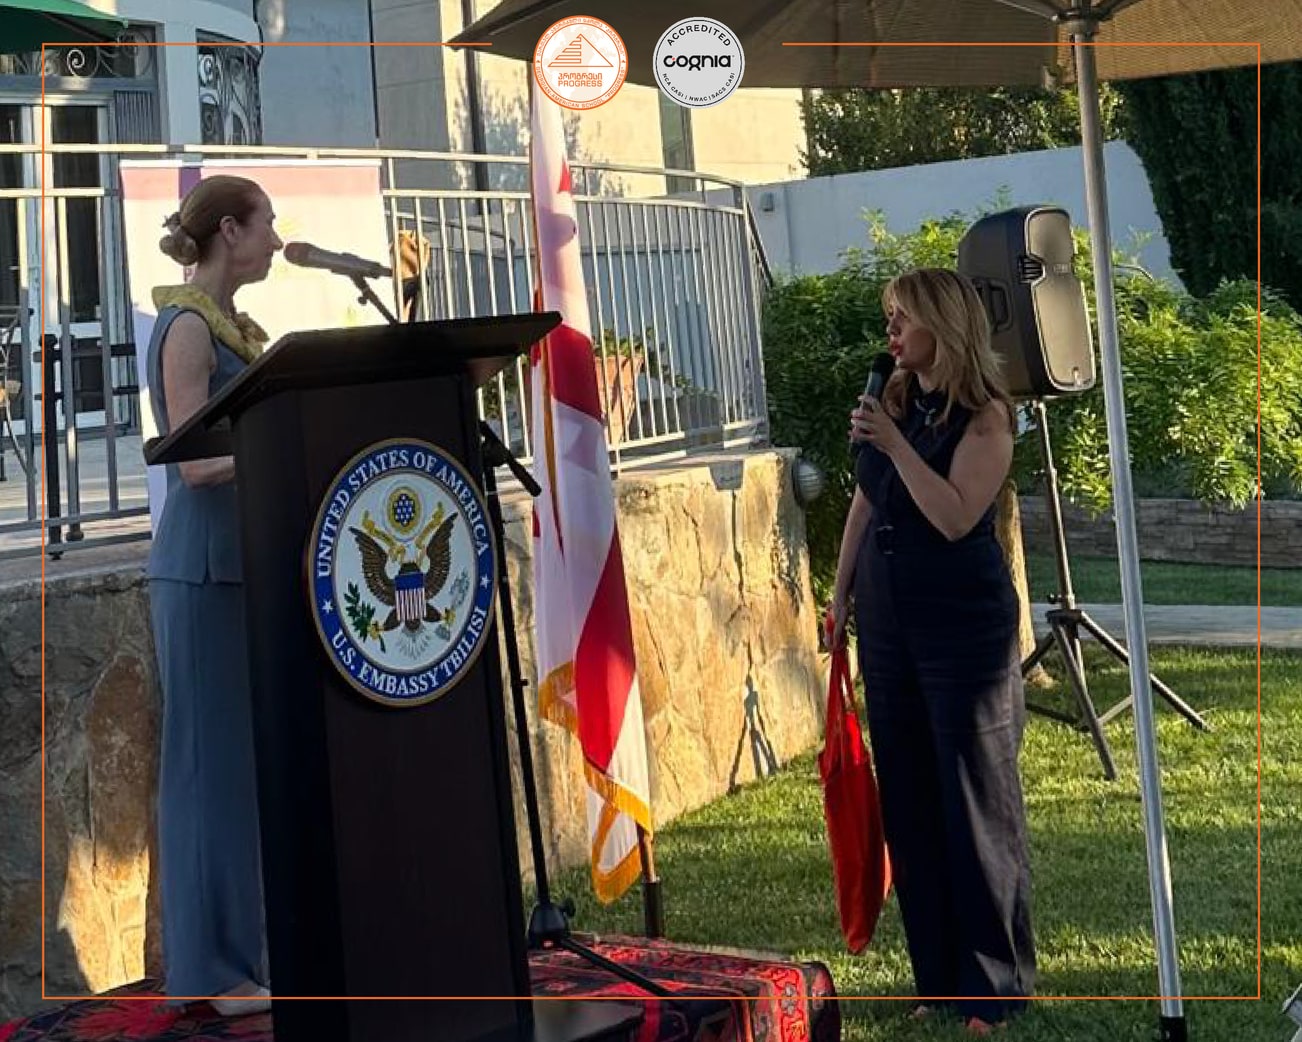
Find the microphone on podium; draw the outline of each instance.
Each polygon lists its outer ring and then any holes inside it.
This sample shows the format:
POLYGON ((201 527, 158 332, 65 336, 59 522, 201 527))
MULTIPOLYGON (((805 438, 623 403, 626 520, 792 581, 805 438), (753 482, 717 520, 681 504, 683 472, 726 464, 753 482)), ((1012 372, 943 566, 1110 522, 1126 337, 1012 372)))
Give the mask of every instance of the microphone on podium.
MULTIPOLYGON (((896 365, 895 356, 888 352, 881 352, 874 357, 866 383, 863 396, 874 398, 880 402, 882 392, 896 365)), ((852 455, 857 457, 864 443, 851 440, 850 447, 852 455)))
POLYGON ((286 260, 298 266, 321 269, 350 278, 378 278, 392 275, 392 269, 349 253, 327 251, 308 243, 293 242, 286 245, 283 252, 286 260))

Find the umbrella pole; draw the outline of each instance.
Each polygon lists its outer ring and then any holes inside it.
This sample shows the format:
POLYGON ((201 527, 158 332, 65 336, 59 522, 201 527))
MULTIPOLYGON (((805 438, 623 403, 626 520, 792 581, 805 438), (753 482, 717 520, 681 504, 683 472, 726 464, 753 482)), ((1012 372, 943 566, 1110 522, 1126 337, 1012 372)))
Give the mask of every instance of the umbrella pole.
POLYGON ((1126 636, 1130 654, 1129 672, 1135 719, 1136 741, 1161 997, 1161 1039, 1165 1042, 1183 1042, 1188 1037, 1183 1010, 1170 869, 1164 819, 1141 584, 1111 258, 1112 248, 1110 233, 1094 39, 1098 22, 1081 18, 1068 25, 1076 62, 1086 193, 1096 291, 1096 304, 1126 636))

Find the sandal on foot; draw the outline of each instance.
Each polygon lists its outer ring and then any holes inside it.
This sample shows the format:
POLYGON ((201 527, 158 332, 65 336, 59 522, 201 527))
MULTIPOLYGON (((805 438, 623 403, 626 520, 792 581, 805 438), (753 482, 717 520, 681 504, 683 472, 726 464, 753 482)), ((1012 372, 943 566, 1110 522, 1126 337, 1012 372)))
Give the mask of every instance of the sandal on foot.
POLYGON ((251 982, 219 998, 211 999, 210 1004, 219 1015, 232 1017, 249 1015, 266 1012, 271 1008, 270 993, 267 988, 254 985, 251 982))

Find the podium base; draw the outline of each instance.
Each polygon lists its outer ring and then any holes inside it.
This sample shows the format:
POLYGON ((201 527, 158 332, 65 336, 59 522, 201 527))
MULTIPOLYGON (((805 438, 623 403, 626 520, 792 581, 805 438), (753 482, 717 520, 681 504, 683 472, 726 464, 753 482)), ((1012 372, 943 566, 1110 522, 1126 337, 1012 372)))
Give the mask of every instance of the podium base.
POLYGON ((551 999, 543 1000, 533 999, 533 1028, 521 1036, 521 1042, 632 1042, 644 1016, 644 1011, 638 1005, 608 1001, 551 999))

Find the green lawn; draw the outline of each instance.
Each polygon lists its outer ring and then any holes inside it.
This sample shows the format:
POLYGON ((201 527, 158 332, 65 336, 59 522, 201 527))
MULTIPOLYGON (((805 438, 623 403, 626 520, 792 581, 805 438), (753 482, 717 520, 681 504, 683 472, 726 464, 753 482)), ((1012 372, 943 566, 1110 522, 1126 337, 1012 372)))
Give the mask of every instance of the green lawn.
MULTIPOLYGON (((1257 572, 1255 568, 1146 561, 1140 563, 1145 604, 1255 605, 1257 601, 1257 572)), ((1087 603, 1119 603, 1121 599, 1119 565, 1115 559, 1072 556, 1069 560, 1073 585, 1078 600, 1087 603)), ((1302 569, 1266 568, 1261 570, 1261 604, 1268 606, 1302 606, 1302 569)), ((1050 555, 1027 554, 1028 582, 1032 601, 1044 601, 1058 586, 1055 562, 1050 555)))
MULTIPOLYGON (((1023 758, 1032 840, 1040 999, 1000 1037, 1017 1041, 1146 1042, 1153 1037, 1159 1011, 1154 1001, 1054 1001, 1050 996, 1153 995, 1158 989, 1131 718, 1114 721, 1109 731, 1121 778, 1104 782, 1086 737, 1041 717, 1031 717, 1023 758)), ((807 754, 774 777, 743 789, 665 827, 657 839, 657 862, 664 884, 668 936, 679 941, 767 949, 827 963, 843 996, 906 995, 912 987, 897 912, 891 900, 870 950, 858 958, 845 953, 836 925, 815 761, 807 754)), ((1255 653, 1156 647, 1153 667, 1208 718, 1215 731, 1199 734, 1161 705, 1158 716, 1166 811, 1185 996, 1257 996, 1257 691, 1255 653)), ((1261 1001, 1189 1001, 1185 1009, 1192 1038, 1220 1042, 1283 1042, 1291 1027, 1278 1010, 1302 978, 1302 828, 1302 656, 1267 652, 1262 667, 1265 710, 1263 972, 1261 1001)), ((859 1000, 844 1003, 848 1042, 916 1042, 966 1038, 955 1025, 906 1022, 904 1002, 859 1000)), ((583 871, 561 875, 554 890, 578 900, 577 930, 640 932, 640 895, 636 888, 612 907, 597 907, 583 871)), ((1125 691, 1126 678, 1114 662, 1089 650, 1089 681, 1101 707, 1125 691)))

